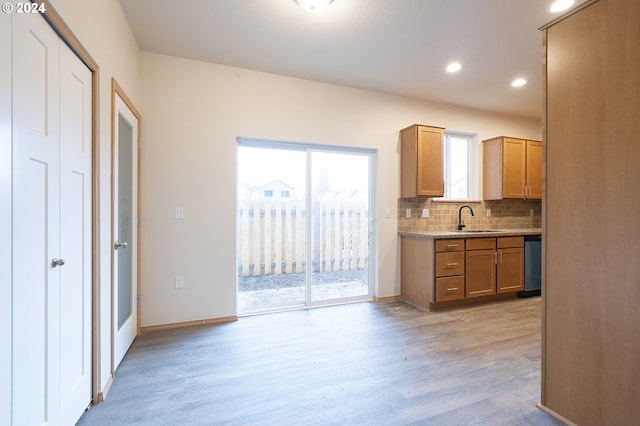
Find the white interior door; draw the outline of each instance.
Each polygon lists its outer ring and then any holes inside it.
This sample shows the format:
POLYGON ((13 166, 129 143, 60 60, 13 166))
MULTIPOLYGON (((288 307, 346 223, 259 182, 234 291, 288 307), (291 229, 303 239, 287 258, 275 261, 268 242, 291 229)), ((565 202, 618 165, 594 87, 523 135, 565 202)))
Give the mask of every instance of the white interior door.
POLYGON ((60 344, 61 348, 60 367, 60 416, 62 425, 75 424, 91 401, 92 387, 92 332, 91 328, 92 284, 92 142, 91 125, 92 73, 65 44, 60 42, 60 162, 60 233, 61 255, 66 262, 61 271, 60 300, 60 344))
POLYGON ((54 259, 62 259, 59 234, 60 215, 59 192, 59 38, 40 17, 29 18, 23 17, 13 19, 13 267, 13 354, 12 425, 34 425, 57 424, 59 413, 59 380, 60 282, 62 267, 54 259))
POLYGON ((136 336, 137 332, 137 190, 137 156, 139 123, 136 117, 119 96, 115 95, 115 122, 113 156, 113 203, 112 207, 113 227, 113 304, 113 371, 117 368, 136 336))

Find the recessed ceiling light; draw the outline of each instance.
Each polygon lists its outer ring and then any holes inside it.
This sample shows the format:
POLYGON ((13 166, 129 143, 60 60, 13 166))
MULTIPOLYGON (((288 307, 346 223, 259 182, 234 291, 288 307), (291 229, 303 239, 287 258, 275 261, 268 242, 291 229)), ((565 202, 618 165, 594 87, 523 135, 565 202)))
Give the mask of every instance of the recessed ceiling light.
POLYGON ((512 87, 519 87, 524 86, 527 82, 527 80, 523 78, 516 78, 518 79, 513 80, 511 84, 512 87))
POLYGON ((446 70, 446 71, 450 73, 454 73, 460 71, 462 67, 460 63, 456 62, 454 62, 447 65, 446 70))
POLYGON ((558 13, 564 11, 568 9, 574 4, 574 0, 556 0, 548 7, 548 11, 552 13, 558 13))
POLYGON ((312 12, 318 12, 326 8, 333 0, 295 0, 301 7, 307 11, 312 12))

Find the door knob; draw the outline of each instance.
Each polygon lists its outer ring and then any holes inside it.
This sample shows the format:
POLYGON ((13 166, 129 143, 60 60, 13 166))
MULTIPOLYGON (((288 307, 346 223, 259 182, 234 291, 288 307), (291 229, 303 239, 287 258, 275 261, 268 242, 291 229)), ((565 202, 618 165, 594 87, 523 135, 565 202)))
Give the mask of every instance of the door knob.
POLYGON ((64 259, 61 259, 53 258, 51 262, 51 267, 54 268, 55 268, 59 266, 63 266, 65 263, 64 259))
POLYGON ((114 249, 117 250, 122 248, 126 248, 128 247, 128 243, 126 242, 115 241, 114 245, 114 249))

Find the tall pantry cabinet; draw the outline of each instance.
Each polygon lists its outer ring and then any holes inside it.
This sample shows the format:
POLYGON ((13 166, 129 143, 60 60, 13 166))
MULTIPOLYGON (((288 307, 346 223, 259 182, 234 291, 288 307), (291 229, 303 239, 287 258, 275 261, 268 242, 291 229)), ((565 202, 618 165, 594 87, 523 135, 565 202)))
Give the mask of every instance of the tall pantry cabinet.
POLYGON ((541 408, 567 421, 582 425, 636 425, 640 417, 639 391, 640 377, 640 263, 637 258, 640 248, 640 199, 638 195, 640 180, 640 142, 640 3, 636 0, 594 0, 543 28, 545 44, 545 194, 543 198, 543 308, 541 408))
POLYGON ((0 128, 0 256, 0 425, 74 425, 91 400, 92 389, 92 73, 39 14, 1 14, 0 19, 0 128))

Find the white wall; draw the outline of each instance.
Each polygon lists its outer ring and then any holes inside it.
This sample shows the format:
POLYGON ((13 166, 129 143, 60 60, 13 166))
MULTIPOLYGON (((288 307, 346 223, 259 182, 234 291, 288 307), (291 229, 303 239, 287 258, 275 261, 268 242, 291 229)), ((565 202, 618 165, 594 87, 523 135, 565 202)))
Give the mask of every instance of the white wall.
POLYGON ((396 209, 399 192, 399 130, 414 123, 442 126, 448 129, 478 133, 480 140, 499 135, 508 135, 541 140, 540 121, 473 110, 240 69, 143 52, 141 58, 140 97, 142 101, 141 200, 141 321, 143 326, 236 315, 235 222, 236 137, 248 137, 378 149, 379 177, 378 206, 379 229, 378 254, 379 269, 377 297, 400 295, 399 253, 396 214, 390 220, 383 217, 386 208, 396 209), (185 289, 175 290, 175 275, 185 276, 185 289), (184 207, 185 219, 177 221, 173 218, 175 207, 184 207))
POLYGON ((0 414, 0 426, 8 425, 11 416, 7 415, 11 412, 11 371, 12 335, 11 302, 12 298, 11 287, 12 258, 11 227, 11 157, 11 62, 11 33, 11 14, 0 13, 0 73, 0 414))
POLYGON ((110 360, 111 348, 110 344, 111 276, 110 182, 111 148, 111 78, 115 77, 135 105, 139 106, 139 59, 140 55, 137 45, 118 1, 112 0, 95 0, 89 1, 67 0, 52 0, 53 6, 100 67, 99 140, 99 152, 100 160, 97 166, 97 175, 100 184, 99 207, 100 224, 98 229, 100 246, 99 272, 101 289, 100 296, 100 338, 102 343, 101 350, 100 381, 99 388, 103 389, 110 377, 110 360))

